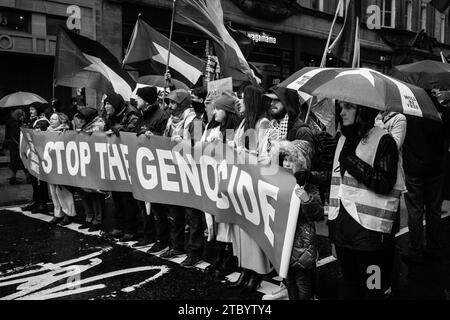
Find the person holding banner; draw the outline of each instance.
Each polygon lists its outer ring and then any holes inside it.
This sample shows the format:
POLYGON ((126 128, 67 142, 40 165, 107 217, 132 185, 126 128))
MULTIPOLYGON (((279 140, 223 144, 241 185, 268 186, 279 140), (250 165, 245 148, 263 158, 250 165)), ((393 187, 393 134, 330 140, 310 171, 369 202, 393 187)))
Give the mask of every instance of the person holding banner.
MULTIPOLYGON (((109 235, 115 238, 119 238, 119 242, 124 242, 136 240, 137 232, 137 215, 139 211, 137 200, 133 196, 131 192, 112 192, 112 197, 115 205, 114 218, 114 229, 109 235)), ((121 95, 116 93, 112 93, 105 98, 104 103, 104 107, 106 114, 106 123, 107 135, 115 134, 116 136, 120 136, 120 131, 129 132, 136 132, 136 126, 139 119, 139 111, 126 103, 121 95)))
MULTIPOLYGON (((233 141, 234 147, 240 152, 245 152, 254 155, 258 163, 266 164, 270 163, 270 158, 267 146, 267 137, 266 132, 269 127, 269 121, 267 117, 267 109, 266 104, 263 98, 264 91, 258 87, 254 86, 247 86, 244 90, 243 94, 244 96, 240 111, 244 113, 244 118, 236 131, 233 141)), ((229 286, 235 288, 241 288, 245 291, 251 292, 255 291, 262 281, 262 275, 269 273, 272 269, 269 260, 253 238, 237 225, 233 225, 232 229, 233 251, 238 257, 240 265, 243 270, 237 282, 229 286)))
MULTIPOLYGON (((70 224, 77 213, 76 212, 73 196, 72 192, 66 187, 61 185, 49 184, 49 186, 51 197, 54 207, 54 215, 53 219, 49 222, 52 226, 58 223, 62 225, 66 225, 70 224)), ((54 113, 50 118, 50 125, 47 131, 50 132, 57 132, 61 133, 69 129, 69 118, 66 114, 62 113, 54 113)))
POLYGON ((342 269, 344 283, 343 294, 344 299, 382 299, 381 280, 387 275, 385 256, 391 242, 393 225, 398 212, 400 190, 396 189, 396 182, 398 178, 398 150, 396 142, 388 132, 374 125, 378 110, 339 101, 341 108, 342 126, 339 140, 334 159, 330 195, 328 221, 330 240, 335 245, 337 257, 342 269), (378 281, 368 281, 375 271, 378 281))
MULTIPOLYGON (((102 229, 104 205, 104 193, 98 190, 86 188, 80 188, 76 191, 80 196, 85 215, 85 222, 79 226, 79 229, 86 229, 90 232, 97 231, 102 229)), ((73 121, 75 130, 82 131, 88 134, 92 134, 94 132, 103 132, 105 127, 105 122, 102 117, 98 115, 97 109, 90 107, 83 107, 74 116, 73 121)))
MULTIPOLYGON (((21 209, 24 211, 31 211, 31 213, 45 212, 47 210, 46 203, 49 199, 48 186, 46 182, 39 179, 30 174, 30 178, 33 189, 33 197, 32 202, 28 204, 21 209)), ((29 107, 30 113, 30 122, 27 126, 38 131, 46 131, 49 125, 49 121, 47 118, 46 114, 48 107, 48 105, 37 102, 33 102, 29 107)))
MULTIPOLYGON (((316 274, 316 263, 318 256, 317 242, 314 222, 322 220, 324 216, 324 211, 319 192, 318 186, 310 183, 311 171, 311 163, 312 149, 309 143, 303 140, 296 140, 292 142, 284 141, 280 142, 279 147, 275 151, 282 159, 283 167, 293 173, 296 179, 298 185, 295 192, 301 201, 300 211, 299 213, 288 275, 286 279, 286 287, 288 294, 290 300, 310 300, 314 297, 316 274)), ((276 300, 285 299, 281 294, 283 287, 282 283, 276 300)), ((262 300, 272 300, 266 298, 267 294, 262 300)))
MULTIPOLYGON (((167 114, 159 107, 157 88, 153 86, 147 87, 139 88, 136 93, 137 108, 142 114, 136 125, 136 136, 145 135, 148 139, 153 135, 161 136, 164 132, 168 118, 167 114)), ((164 205, 157 203, 150 204, 150 211, 147 215, 147 211, 145 207, 145 202, 138 201, 138 205, 142 214, 144 223, 144 235, 142 240, 135 244, 135 246, 143 246, 152 243, 156 240, 158 242, 153 246, 155 251, 160 248, 157 252, 167 247, 168 239, 168 225, 155 217, 159 216, 164 213, 164 205)))
MULTIPOLYGON (((178 89, 171 92, 167 97, 171 111, 171 114, 169 118, 164 132, 164 136, 169 137, 174 141, 179 141, 190 138, 189 131, 189 126, 190 124, 196 116, 194 109, 191 106, 191 94, 188 90, 178 89)), ((169 218, 170 238, 169 249, 160 256, 163 258, 169 259, 181 255, 185 252, 185 239, 184 235, 185 229, 185 208, 181 206, 171 205, 166 206, 169 218)), ((167 215, 161 212, 157 219, 163 221, 167 221, 167 215)))
MULTIPOLYGON (((213 215, 205 212, 205 217, 208 233, 207 241, 214 241, 214 246, 216 250, 216 255, 212 263, 206 270, 207 273, 214 274, 218 279, 235 270, 237 264, 233 255, 232 242, 231 225, 227 223, 215 223, 213 215)), ((219 141, 225 144, 230 137, 226 137, 227 130, 234 130, 239 122, 239 117, 236 113, 235 106, 235 99, 230 95, 224 94, 212 100, 213 117, 206 127, 203 135, 201 139, 202 142, 208 142, 219 141)))

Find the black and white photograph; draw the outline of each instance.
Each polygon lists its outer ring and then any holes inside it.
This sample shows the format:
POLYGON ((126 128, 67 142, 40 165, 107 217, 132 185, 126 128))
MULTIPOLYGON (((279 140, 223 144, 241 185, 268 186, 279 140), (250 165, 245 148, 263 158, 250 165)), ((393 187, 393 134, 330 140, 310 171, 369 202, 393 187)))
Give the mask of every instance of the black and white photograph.
POLYGON ((323 302, 350 301, 450 301, 450 0, 0 0, 0 300, 141 301, 161 303, 153 312, 163 312, 169 319, 280 318, 284 308, 319 307, 323 302))

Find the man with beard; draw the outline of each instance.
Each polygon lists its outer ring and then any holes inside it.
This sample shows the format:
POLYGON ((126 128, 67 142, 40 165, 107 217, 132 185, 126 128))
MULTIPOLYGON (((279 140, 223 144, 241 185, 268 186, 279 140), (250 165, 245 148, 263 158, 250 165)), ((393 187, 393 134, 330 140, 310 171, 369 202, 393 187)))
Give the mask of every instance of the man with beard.
POLYGON ((313 154, 316 153, 317 140, 312 130, 304 121, 304 115, 300 112, 299 98, 297 93, 295 90, 280 87, 276 87, 269 89, 269 93, 264 95, 271 99, 269 111, 269 115, 272 119, 269 128, 269 149, 272 144, 284 140, 294 141, 295 140, 303 140, 308 141, 313 148, 313 154))
MULTIPOLYGON (((148 139, 153 135, 161 136, 163 134, 167 124, 168 116, 159 106, 157 88, 153 86, 147 87, 139 88, 136 93, 137 108, 142 114, 136 125, 137 136, 144 134, 148 139)), ((152 243, 156 240, 158 241, 158 246, 166 247, 168 242, 168 225, 166 221, 157 218, 164 214, 164 206, 158 203, 152 203, 150 207, 150 211, 148 215, 144 201, 138 201, 138 205, 140 209, 144 222, 143 239, 134 245, 137 246, 143 246, 152 243)))

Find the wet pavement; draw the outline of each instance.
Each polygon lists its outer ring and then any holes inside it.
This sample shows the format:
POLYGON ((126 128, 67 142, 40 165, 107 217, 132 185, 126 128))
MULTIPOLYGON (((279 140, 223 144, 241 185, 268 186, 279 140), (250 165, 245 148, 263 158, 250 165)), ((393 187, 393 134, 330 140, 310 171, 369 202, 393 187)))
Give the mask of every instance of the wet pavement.
POLYGON ((238 291, 227 289, 226 285, 197 269, 182 268, 178 264, 108 240, 102 237, 87 235, 59 226, 52 227, 46 222, 25 216, 17 212, 2 210, 0 216, 1 239, 0 244, 0 299, 50 299, 54 298, 80 300, 94 299, 147 300, 200 300, 204 299, 221 300, 235 299, 239 300, 260 299, 262 293, 242 294, 238 291), (78 293, 80 288, 92 288, 88 291, 78 293), (70 261, 80 257, 80 261, 70 261), (75 281, 81 281, 79 287, 75 281))
MULTIPOLYGON (((209 264, 205 262, 195 268, 184 268, 179 265, 183 257, 167 260, 145 252, 150 246, 139 249, 130 247, 133 243, 119 243, 96 232, 92 233, 77 231, 78 224, 74 223, 68 226, 51 226, 48 222, 52 217, 48 214, 32 214, 28 212, 23 213, 20 208, 15 208, 0 210, 0 289, 0 300, 18 299, 123 300, 237 300, 243 301, 260 300, 263 294, 276 289, 280 279, 274 275, 266 276, 259 291, 253 294, 243 294, 239 291, 227 288, 227 282, 219 280, 205 273, 204 268, 209 264)), ((450 245, 444 247, 445 257, 443 262, 426 263, 423 267, 408 268, 400 259, 398 254, 406 248, 408 234, 404 233, 397 238, 397 253, 395 259, 395 271, 391 299, 395 300, 412 299, 446 299, 445 293, 450 287, 450 245)), ((334 300, 340 298, 341 276, 338 263, 330 257, 331 251, 327 238, 320 235, 320 257, 317 276, 317 299, 322 300, 334 300)), ((450 244, 450 219, 445 218, 443 222, 446 244, 450 244)), ((233 273, 229 280, 236 279, 238 273, 233 273)))
MULTIPOLYGON (((226 285, 228 281, 215 279, 204 272, 211 255, 211 249, 207 244, 205 261, 193 268, 183 268, 179 264, 185 257, 166 260, 145 252, 151 246, 136 249, 131 247, 132 243, 119 243, 103 236, 98 232, 81 232, 76 228, 85 219, 80 202, 76 201, 78 215, 75 223, 65 227, 58 226, 52 227, 48 224, 52 208, 50 203, 47 212, 40 214, 23 213, 18 206, 31 200, 32 190, 21 171, 18 175, 20 184, 10 185, 7 180, 10 175, 9 168, 0 165, 0 299, 138 300, 260 300, 263 294, 276 290, 281 279, 274 274, 265 276, 261 286, 255 294, 243 294, 236 290, 228 289, 226 285)), ((400 260, 400 253, 406 252, 408 240, 407 213, 402 200, 401 211, 401 230, 397 238, 392 293, 389 298, 393 300, 414 299, 445 299, 450 286, 450 202, 444 202, 443 234, 445 246, 443 250, 444 258, 442 262, 428 262, 420 267, 407 266, 400 260)), ((331 248, 328 238, 326 222, 317 224, 319 243, 319 256, 317 278, 317 299, 322 300, 334 300, 340 298, 341 276, 339 265, 331 255, 331 248)), ((113 202, 107 198, 104 219, 105 231, 112 231, 112 220, 113 202)), ((236 280, 239 274, 235 272, 227 277, 229 281, 236 280)))

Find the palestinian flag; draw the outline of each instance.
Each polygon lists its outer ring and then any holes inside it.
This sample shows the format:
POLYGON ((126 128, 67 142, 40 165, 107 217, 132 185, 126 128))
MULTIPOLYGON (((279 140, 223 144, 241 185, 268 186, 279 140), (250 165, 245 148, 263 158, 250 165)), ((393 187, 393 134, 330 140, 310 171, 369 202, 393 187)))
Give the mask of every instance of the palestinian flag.
POLYGON ((181 24, 187 25, 197 29, 205 34, 213 40, 215 50, 219 60, 221 71, 223 78, 232 77, 234 86, 238 86, 244 82, 255 82, 253 74, 240 48, 235 40, 230 34, 225 26, 223 18, 223 11, 220 0, 177 0, 176 5, 175 21, 181 24))
POLYGON ((57 38, 55 63, 54 68, 54 84, 59 85, 78 88, 85 87, 91 88, 107 95, 113 92, 120 94, 125 100, 129 100, 134 88, 136 87, 136 83, 127 72, 123 70, 120 63, 114 55, 100 43, 72 32, 64 28, 60 28, 57 38))
POLYGON ((360 57, 360 36, 361 10, 361 0, 344 0, 345 10, 345 14, 343 26, 334 42, 330 45, 329 50, 331 52, 341 61, 343 67, 359 67, 360 57))

